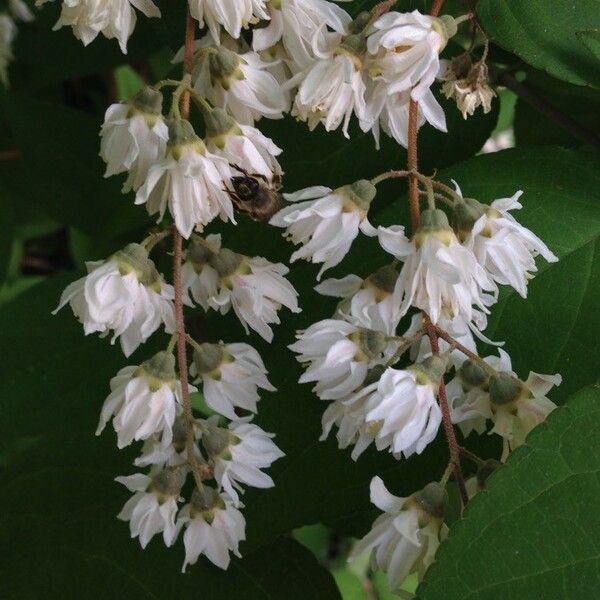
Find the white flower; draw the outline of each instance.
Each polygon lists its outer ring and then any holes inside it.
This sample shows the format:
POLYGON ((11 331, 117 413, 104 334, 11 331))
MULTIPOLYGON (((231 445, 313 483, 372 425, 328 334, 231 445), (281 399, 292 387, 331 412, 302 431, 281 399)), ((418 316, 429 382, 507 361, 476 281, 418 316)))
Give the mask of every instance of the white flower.
POLYGON ((465 243, 473 252, 479 262, 497 283, 511 286, 523 297, 527 297, 527 284, 537 270, 535 259, 540 254, 547 262, 555 262, 559 259, 550 251, 544 242, 528 229, 519 224, 509 211, 523 207, 518 200, 523 192, 518 190, 512 197, 497 199, 489 207, 481 206, 481 210, 485 211, 475 223, 465 243))
POLYGON ((139 474, 118 477, 114 480, 123 484, 131 491, 136 493, 126 503, 116 518, 125 521, 130 521, 131 538, 139 536, 140 545, 144 548, 155 534, 162 532, 165 545, 170 546, 175 541, 178 531, 175 521, 177 510, 177 503, 181 489, 185 480, 185 470, 181 468, 169 468, 162 470, 152 471, 150 476, 139 474))
POLYGON ((175 331, 174 310, 172 302, 174 295, 172 286, 164 282, 144 248, 137 244, 131 244, 105 261, 87 262, 88 275, 68 285, 62 294, 59 304, 53 314, 69 303, 74 314, 84 326, 85 335, 96 332, 107 334, 109 330, 113 330, 112 344, 119 337, 124 355, 129 356, 140 344, 144 342, 164 323, 166 333, 171 333, 175 331))
POLYGON ((151 359, 139 366, 129 366, 122 369, 110 380, 111 393, 105 401, 96 433, 97 436, 103 431, 108 421, 113 417, 113 426, 118 435, 118 447, 122 448, 130 444, 134 440, 145 440, 154 434, 161 433, 164 445, 170 445, 172 440, 172 428, 176 414, 176 408, 181 396, 180 383, 176 380, 175 359, 171 353, 160 352, 151 359))
POLYGON ((217 108, 204 116, 207 130, 205 139, 207 147, 213 153, 226 159, 231 165, 249 173, 261 175, 269 180, 280 179, 283 173, 280 165, 276 158, 282 151, 271 139, 264 135, 256 128, 246 125, 240 125, 223 110, 217 108))
MULTIPOLYGON (((367 89, 365 114, 360 122, 361 129, 366 132, 371 130, 375 139, 377 148, 379 148, 380 134, 380 127, 399 144, 406 148, 408 144, 408 126, 410 95, 410 91, 398 92, 390 92, 388 84, 383 81, 368 82, 367 89)), ((417 123, 419 129, 426 121, 440 131, 447 132, 446 121, 443 110, 430 90, 426 90, 419 101, 417 123)))
POLYGON ((427 312, 434 324, 442 317, 452 319, 459 317, 470 323, 477 315, 473 305, 485 313, 489 312, 487 307, 496 300, 497 288, 469 249, 461 245, 448 223, 447 217, 442 210, 424 210, 421 215, 421 226, 411 241, 405 238, 403 226, 379 227, 379 240, 384 249, 396 257, 404 261, 394 292, 398 302, 400 316, 406 314, 411 305, 427 312))
POLYGON ((27 5, 23 0, 8 0, 8 11, 11 16, 16 20, 24 22, 30 22, 34 20, 34 16, 33 14, 27 5))
POLYGON ((327 33, 324 24, 339 34, 345 33, 346 26, 350 23, 351 17, 341 8, 332 2, 324 0, 282 0, 269 3, 270 22, 266 27, 254 29, 252 43, 254 51, 260 51, 268 49, 281 42, 294 65, 295 69, 306 69, 315 59, 313 46, 324 47, 327 42, 327 33))
POLYGON ((519 380, 512 370, 510 356, 499 349, 500 357, 488 357, 484 360, 498 372, 491 375, 480 385, 469 388, 467 379, 463 373, 459 372, 456 379, 449 383, 449 398, 453 422, 458 424, 466 435, 473 429, 480 432, 484 429, 486 420, 491 419, 495 424, 490 432, 500 435, 503 439, 503 462, 513 449, 523 444, 530 431, 545 420, 547 416, 557 406, 545 396, 555 386, 560 385, 562 378, 559 374, 551 375, 543 375, 531 372, 525 382, 519 380))
POLYGON ((234 222, 232 203, 226 188, 230 180, 231 172, 226 160, 208 152, 202 142, 195 134, 189 122, 179 119, 169 123, 169 139, 167 156, 159 162, 150 167, 145 183, 137 191, 135 204, 145 204, 150 215, 158 213, 161 220, 168 206, 177 228, 183 237, 189 238, 194 227, 202 228, 218 215, 225 221, 230 220, 234 222))
POLYGON ((194 351, 194 363, 191 368, 191 374, 198 377, 194 383, 203 382, 203 394, 209 407, 228 418, 234 420, 239 419, 235 412, 236 407, 256 413, 259 396, 256 389, 260 388, 269 391, 275 391, 274 387, 270 384, 266 376, 267 371, 261 358, 256 350, 247 344, 211 344, 203 343, 194 351))
POLYGON ((420 577, 432 562, 441 540, 445 538, 448 530, 443 520, 447 499, 444 489, 437 483, 429 484, 419 492, 407 498, 403 498, 392 495, 379 477, 374 477, 370 484, 371 502, 384 512, 375 521, 370 532, 356 544, 350 556, 350 561, 370 551, 372 569, 382 568, 387 574, 389 586, 392 591, 398 588, 410 573, 418 572, 420 577))
POLYGON ((391 452, 397 455, 403 454, 406 458, 415 453, 420 454, 435 438, 442 419, 441 410, 437 404, 436 396, 446 363, 438 357, 433 357, 421 364, 414 365, 405 370, 399 370, 391 368, 386 369, 378 383, 377 392, 371 396, 367 405, 366 423, 375 431, 379 450, 389 446, 391 452))
POLYGON ((439 54, 449 39, 457 30, 453 18, 447 16, 440 18, 423 15, 416 10, 411 13, 388 12, 377 19, 373 25, 374 31, 367 39, 368 52, 375 57, 368 62, 369 76, 382 80, 387 83, 389 93, 403 92, 409 90, 413 100, 420 101, 432 84, 440 70, 439 54))
POLYGON ((291 114, 308 123, 311 132, 321 121, 327 131, 335 130, 343 123, 342 131, 345 137, 349 138, 348 129, 350 119, 353 113, 360 119, 365 119, 365 85, 362 74, 362 63, 360 57, 350 49, 343 49, 343 44, 312 64, 303 73, 291 114))
POLYGON ((219 275, 218 293, 208 299, 208 305, 224 314, 232 308, 248 334, 248 326, 269 342, 273 340, 273 332, 269 324, 280 324, 278 312, 283 305, 296 314, 301 311, 297 303, 298 294, 289 281, 284 277, 290 270, 281 263, 273 263, 261 257, 247 257, 224 248, 211 258, 211 265, 219 275))
MULTIPOLYGON (((136 14, 133 5, 147 17, 161 17, 160 9, 150 0, 64 0, 60 17, 53 29, 57 30, 64 26, 71 26, 75 37, 87 45, 95 39, 100 32, 109 39, 116 38, 123 53, 127 53, 127 41, 134 29, 136 21, 136 14)), ((43 4, 46 0, 38 0, 37 5, 43 4)))
POLYGON ((184 506, 178 515, 177 524, 179 530, 184 524, 186 528, 183 538, 185 549, 185 559, 182 570, 184 572, 188 564, 195 564, 200 554, 204 554, 209 560, 221 569, 227 569, 230 561, 229 553, 232 552, 239 557, 239 542, 245 540, 245 520, 240 511, 235 508, 227 494, 218 494, 216 490, 205 485, 201 491, 195 488, 190 503, 184 506))
POLYGON ((185 261, 182 267, 182 282, 183 292, 186 304, 193 306, 193 301, 199 304, 206 311, 210 308, 209 299, 218 294, 219 277, 218 273, 210 264, 211 258, 219 253, 221 246, 221 234, 212 234, 202 238, 194 237, 185 252, 185 261))
POLYGON ((397 343, 388 341, 384 333, 359 327, 358 325, 338 319, 326 319, 313 324, 307 329, 296 333, 297 341, 288 347, 299 355, 296 359, 301 363, 311 363, 300 378, 299 383, 316 382, 313 391, 323 400, 344 398, 363 384, 370 368, 383 362, 393 354, 397 343))
POLYGON ((261 20, 269 20, 269 14, 266 9, 266 0, 236 0, 232 1, 212 0, 189 0, 189 4, 191 16, 199 22, 200 29, 207 26, 215 43, 220 44, 220 25, 233 37, 239 39, 242 28, 247 28, 249 24, 254 24, 261 20))
POLYGON ((12 44, 17 34, 17 28, 12 18, 5 14, 0 14, 0 81, 3 85, 8 86, 8 66, 13 59, 12 44))
POLYGON ((260 470, 270 467, 273 462, 285 455, 272 440, 275 434, 269 434, 256 425, 249 423, 250 417, 229 423, 228 429, 220 428, 211 420, 207 421, 205 425, 205 430, 202 436, 202 444, 214 467, 214 478, 218 484, 229 496, 236 507, 240 505, 238 490, 242 489, 240 484, 261 488, 268 488, 274 486, 272 478, 260 470))
POLYGON ((319 279, 324 271, 340 263, 349 250, 352 243, 360 231, 370 236, 376 235, 376 231, 369 222, 367 216, 369 206, 376 193, 375 187, 368 180, 360 180, 350 185, 346 185, 334 190, 321 186, 310 187, 291 194, 283 194, 286 200, 296 204, 283 208, 271 218, 270 224, 287 229, 284 234, 295 244, 303 245, 291 255, 291 262, 301 258, 310 260, 314 263, 324 263, 317 277, 319 279))
POLYGON ((208 99, 212 105, 227 110, 240 124, 251 125, 263 116, 276 119, 282 117, 287 107, 286 96, 275 78, 269 71, 270 63, 264 61, 254 52, 237 53, 223 46, 201 48, 196 69, 194 87, 196 91, 208 99))
POLYGON ((367 323, 369 327, 393 335, 398 324, 396 302, 393 293, 398 274, 392 265, 388 265, 380 268, 364 280, 356 275, 349 275, 341 279, 328 279, 316 286, 315 290, 322 295, 340 297, 344 299, 338 306, 336 314, 350 318, 354 317, 363 323, 367 323))
POLYGON ((147 87, 128 103, 113 104, 107 109, 100 135, 102 136, 100 155, 107 164, 105 177, 128 171, 128 177, 123 186, 123 192, 136 191, 144 182, 151 166, 164 156, 168 135, 168 129, 162 118, 162 94, 147 87))

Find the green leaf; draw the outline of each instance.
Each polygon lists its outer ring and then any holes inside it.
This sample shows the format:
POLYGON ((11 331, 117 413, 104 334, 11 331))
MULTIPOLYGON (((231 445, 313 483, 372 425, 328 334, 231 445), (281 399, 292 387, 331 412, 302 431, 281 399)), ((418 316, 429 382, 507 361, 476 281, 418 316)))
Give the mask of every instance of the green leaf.
POLYGON ((144 80, 129 66, 125 65, 116 69, 115 73, 115 77, 117 89, 117 96, 119 101, 123 102, 131 98, 144 87, 144 80))
POLYGON ((13 93, 4 93, 0 99, 14 135, 15 141, 23 155, 22 166, 27 178, 27 185, 22 188, 27 194, 26 200, 39 207, 48 215, 64 224, 76 227, 85 233, 93 234, 101 238, 111 238, 147 224, 149 219, 143 207, 134 207, 132 195, 123 196, 120 191, 121 181, 119 177, 104 179, 104 164, 98 155, 101 120, 62 105, 43 102, 13 93))
POLYGON ((11 261, 15 224, 15 220, 13 208, 13 200, 9 192, 0 180, 0 213, 2 216, 0 219, 0 287, 4 281, 11 261))
POLYGON ((600 29, 587 29, 589 30, 578 31, 576 34, 578 38, 585 46, 594 56, 597 61, 600 61, 600 29))
POLYGON ((529 600, 533 598, 583 600, 596 597, 600 584, 600 513, 596 510, 600 487, 600 388, 592 387, 578 392, 563 406, 550 415, 546 423, 535 429, 524 446, 511 455, 505 465, 490 477, 487 490, 475 496, 461 521, 452 528, 448 539, 440 548, 435 562, 427 573, 417 596, 420 600, 494 600, 498 599, 529 600))
MULTIPOLYGON (((550 77, 540 71, 528 70, 524 85, 548 103, 585 128, 592 134, 600 130, 600 97, 596 90, 584 88, 563 82, 550 77)), ((576 148, 586 144, 583 140, 575 136, 556 122, 550 121, 547 117, 523 100, 519 98, 516 105, 516 113, 514 125, 517 146, 557 145, 576 148)))
POLYGON ((558 0, 482 0, 477 5, 478 19, 489 38, 497 44, 516 54, 526 62, 536 68, 547 72, 555 77, 574 84, 600 88, 600 76, 597 59, 580 40, 577 33, 583 30, 596 29, 600 24, 600 3, 596 0, 578 0, 574 2, 558 0))

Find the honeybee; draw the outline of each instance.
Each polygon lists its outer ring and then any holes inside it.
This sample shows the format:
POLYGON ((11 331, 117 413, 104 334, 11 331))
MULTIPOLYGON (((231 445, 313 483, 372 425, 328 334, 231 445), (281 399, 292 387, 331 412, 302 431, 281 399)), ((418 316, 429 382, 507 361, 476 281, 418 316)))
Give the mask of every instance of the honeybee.
POLYGON ((239 211, 247 213, 253 219, 259 221, 268 221, 280 209, 282 196, 279 191, 282 186, 281 175, 275 173, 271 182, 265 175, 254 173, 249 173, 244 169, 235 165, 231 166, 244 175, 231 177, 233 190, 227 190, 235 206, 239 211))

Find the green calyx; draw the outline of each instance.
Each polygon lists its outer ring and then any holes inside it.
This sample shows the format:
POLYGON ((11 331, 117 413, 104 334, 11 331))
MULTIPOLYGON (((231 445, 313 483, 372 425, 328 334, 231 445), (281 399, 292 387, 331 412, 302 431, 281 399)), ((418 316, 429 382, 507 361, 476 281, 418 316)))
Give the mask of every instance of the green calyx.
POLYGON ((453 16, 447 15, 442 15, 441 17, 432 17, 432 29, 438 33, 439 33, 442 39, 442 43, 440 48, 440 52, 444 49, 448 42, 457 32, 457 24, 453 16))
POLYGON ((235 445, 235 443, 239 443, 239 439, 232 435, 228 429, 221 428, 211 423, 207 423, 205 431, 202 436, 202 444, 209 457, 215 458, 219 457, 225 460, 231 460, 230 446, 235 445))
POLYGON ((245 77, 239 66, 243 60, 236 53, 222 46, 218 46, 215 50, 208 55, 209 66, 209 70, 213 84, 217 82, 226 90, 229 89, 231 79, 243 80, 245 77))
POLYGON ((205 150, 204 144, 201 139, 197 136, 190 122, 184 119, 174 118, 167 121, 169 135, 168 146, 169 151, 176 160, 178 161, 185 149, 191 147, 200 154, 204 154, 205 150))
POLYGON ((491 402, 497 406, 501 406, 510 404, 520 399, 527 391, 524 385, 520 380, 506 372, 500 372, 490 377, 489 382, 489 392, 491 402))
POLYGON ((188 430, 186 424, 185 418, 183 416, 179 416, 174 421, 172 430, 173 434, 172 444, 176 452, 179 453, 183 452, 185 450, 187 443, 188 430))
POLYGON ((439 482, 433 482, 428 484, 420 491, 414 494, 413 497, 416 501, 422 510, 430 516, 436 519, 443 519, 448 503, 448 495, 444 487, 439 482))
POLYGON ((358 14, 356 18, 348 25, 347 30, 349 34, 358 34, 362 32, 369 23, 371 19, 371 12, 367 11, 363 11, 358 14))
POLYGON ((148 380, 150 391, 156 391, 165 384, 174 387, 176 379, 175 362, 175 357, 171 352, 161 351, 145 362, 141 365, 139 371, 148 380))
POLYGON ((220 108, 216 108, 204 113, 204 117, 206 128, 206 137, 210 139, 218 147, 222 149, 225 145, 227 135, 242 135, 242 131, 237 121, 220 108))
POLYGON ((200 273, 205 265, 210 263, 211 258, 217 254, 209 248, 206 244, 196 242, 192 240, 186 251, 186 260, 191 263, 196 273, 200 273))
POLYGON ((185 482, 186 477, 184 469, 179 467, 171 467, 163 469, 153 476, 152 480, 148 487, 147 491, 151 492, 157 495, 161 504, 174 497, 178 497, 185 482))
POLYGON ((351 184, 340 187, 334 193, 341 195, 345 198, 345 209, 348 211, 358 210, 366 215, 371 203, 376 194, 376 188, 369 180, 361 179, 351 184))
POLYGON ((249 273, 249 269, 245 263, 244 256, 226 248, 222 248, 219 252, 213 255, 210 259, 210 265, 215 269, 222 280, 224 280, 236 273, 246 274, 249 273))
POLYGON ((363 287, 370 287, 375 288, 376 292, 375 296, 377 301, 382 300, 393 293, 398 276, 398 273, 393 265, 387 265, 382 267, 381 267, 367 278, 363 284, 363 287))
POLYGON ((219 344, 203 343, 194 349, 194 364, 199 375, 208 375, 214 379, 220 378, 220 373, 219 368, 223 362, 229 362, 229 357, 223 345, 219 344))
POLYGON ((416 374, 416 382, 420 385, 429 385, 437 392, 447 368, 447 358, 440 356, 431 356, 421 362, 407 368, 411 370, 416 374))
POLYGON ((149 86, 146 86, 133 97, 129 102, 129 103, 136 111, 145 115, 156 117, 162 114, 163 96, 161 92, 149 86))
POLYGON ((479 218, 485 214, 486 208, 481 203, 474 199, 470 198, 463 198, 462 201, 458 201, 454 204, 452 217, 453 227, 461 241, 464 241, 472 230, 475 223, 479 218))
POLYGON ((217 490, 204 484, 201 489, 194 489, 190 502, 190 514, 191 518, 201 518, 210 524, 214 519, 214 510, 225 509, 225 503, 217 491, 217 490))
POLYGON ((363 384, 363 388, 379 381, 386 369, 385 365, 376 365, 368 371, 363 384))
POLYGON ((338 47, 333 50, 334 55, 347 55, 352 61, 356 70, 360 70, 362 67, 362 58, 367 49, 366 39, 365 35, 361 33, 351 34, 344 37, 338 47))
POLYGON ((455 234, 450 226, 447 215, 440 209, 427 209, 422 211, 419 222, 419 227, 414 236, 414 241, 418 249, 423 244, 427 236, 433 235, 444 245, 449 246, 456 238, 455 234))
POLYGON ((132 272, 136 273, 139 282, 145 286, 159 292, 161 287, 160 280, 160 276, 153 261, 149 258, 148 253, 145 247, 139 244, 131 243, 111 257, 117 264, 121 275, 125 276, 132 272))
POLYGON ((355 360, 362 361, 367 361, 379 357, 386 346, 386 336, 381 332, 368 329, 362 328, 357 331, 349 335, 348 339, 353 342, 358 347, 355 356, 355 360))
POLYGON ((479 490, 485 489, 489 476, 498 468, 503 465, 500 462, 494 459, 488 459, 482 464, 478 467, 476 475, 477 483, 479 490))
POLYGON ((463 389, 466 391, 476 387, 484 388, 488 384, 489 378, 489 373, 480 365, 476 362, 468 358, 462 365, 459 370, 458 373, 461 379, 463 389))

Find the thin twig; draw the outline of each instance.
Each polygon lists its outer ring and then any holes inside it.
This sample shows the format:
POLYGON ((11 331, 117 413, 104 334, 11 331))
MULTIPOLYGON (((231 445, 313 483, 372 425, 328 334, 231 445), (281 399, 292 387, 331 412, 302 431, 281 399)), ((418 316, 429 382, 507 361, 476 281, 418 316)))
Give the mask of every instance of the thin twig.
POLYGON ((438 16, 439 13, 445 1, 446 0, 435 0, 430 10, 430 15, 433 16, 438 16))
POLYGON ((484 465, 486 461, 478 456, 474 453, 467 449, 459 445, 459 450, 460 454, 478 466, 484 465))
POLYGON ((489 71, 492 79, 497 83, 509 89, 535 109, 555 122, 564 129, 579 139, 595 148, 600 148, 600 137, 594 132, 588 129, 560 110, 519 81, 511 74, 505 71, 500 71, 492 65, 489 65, 489 71))
POLYGON ((0 151, 0 161, 20 160, 22 157, 20 150, 12 150, 0 151))
MULTIPOLYGON (((173 258, 174 276, 174 297, 176 328, 178 335, 177 340, 178 362, 180 376, 183 410, 188 430, 186 442, 187 458, 192 470, 198 490, 203 488, 202 479, 195 451, 195 443, 194 420, 189 391, 186 338, 183 305, 183 296, 181 272, 182 262, 182 236, 176 228, 174 234, 173 258)), ((191 72, 193 59, 193 47, 195 28, 195 23, 187 7, 186 12, 186 21, 183 70, 185 75, 191 72)), ((188 91, 184 91, 181 98, 181 117, 187 119, 189 115, 190 95, 188 91)))
POLYGON ((439 338, 443 339, 456 349, 475 362, 479 364, 489 373, 496 374, 496 370, 482 358, 451 336, 444 330, 437 326, 434 326, 435 332, 439 338))

